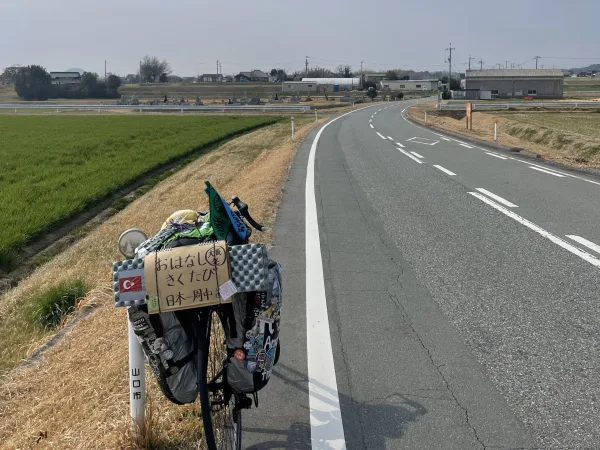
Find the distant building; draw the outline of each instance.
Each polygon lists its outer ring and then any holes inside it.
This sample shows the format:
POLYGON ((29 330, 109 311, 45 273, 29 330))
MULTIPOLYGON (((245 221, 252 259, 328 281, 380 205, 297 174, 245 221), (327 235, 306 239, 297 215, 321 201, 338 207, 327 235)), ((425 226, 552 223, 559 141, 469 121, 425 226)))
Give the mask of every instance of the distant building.
POLYGON ((222 82, 223 80, 223 75, 221 74, 202 74, 199 79, 200 82, 206 82, 204 83, 213 82, 222 82))
POLYGON ((529 96, 540 98, 555 99, 562 98, 564 90, 564 79, 562 70, 558 69, 494 69, 490 70, 466 70, 466 89, 471 90, 475 89, 481 92, 485 91, 487 96, 488 90, 491 94, 491 98, 518 98, 529 96))
POLYGON ((260 70, 254 70, 247 72, 241 72, 234 77, 236 82, 269 82, 270 76, 264 72, 260 70))
POLYGON ((377 73, 367 73, 365 74, 364 75, 364 81, 367 82, 373 82, 377 83, 385 79, 385 74, 377 73))
POLYGON ((358 89, 360 86, 360 78, 302 78, 302 82, 313 82, 325 87, 328 92, 347 91, 358 89))
POLYGON ((52 84, 78 84, 81 79, 81 74, 78 72, 49 72, 52 79, 52 84))
POLYGON ((282 83, 282 92, 294 93, 297 92, 301 94, 308 92, 318 92, 320 84, 316 82, 302 81, 286 81, 282 83))
POLYGON ((383 80, 379 82, 380 89, 384 90, 397 91, 437 91, 438 89, 439 81, 436 79, 431 79, 427 80, 383 80))

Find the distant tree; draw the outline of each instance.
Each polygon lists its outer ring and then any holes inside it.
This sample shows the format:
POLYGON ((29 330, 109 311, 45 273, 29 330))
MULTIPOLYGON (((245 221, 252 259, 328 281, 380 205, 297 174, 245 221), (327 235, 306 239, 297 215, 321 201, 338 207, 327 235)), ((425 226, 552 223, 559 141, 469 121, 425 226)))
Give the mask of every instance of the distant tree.
POLYGON ((445 100, 450 100, 452 97, 451 92, 447 90, 444 90, 442 93, 442 99, 445 100))
POLYGON ((0 84, 9 85, 14 85, 16 82, 18 73, 21 68, 21 65, 13 65, 15 66, 7 67, 0 76, 0 84))
POLYGON ((106 80, 107 86, 109 91, 116 92, 121 85, 121 79, 118 75, 110 74, 107 78, 107 82, 106 80))
POLYGON ((142 82, 149 82, 153 83, 157 81, 162 74, 168 75, 172 72, 170 66, 166 60, 160 61, 158 58, 145 55, 142 61, 141 68, 142 82))
POLYGON ((368 97, 372 100, 376 97, 377 97, 378 93, 376 89, 374 87, 370 87, 369 89, 368 87, 367 93, 366 93, 368 97))
POLYGON ((80 88, 85 98, 89 97, 93 97, 97 93, 98 87, 97 88, 98 82, 98 74, 89 72, 84 72, 81 78, 80 83, 80 88))
POLYGON ((404 97, 404 93, 400 91, 401 92, 396 92, 394 95, 397 100, 402 100, 404 97))
POLYGON ((52 95, 52 80, 50 74, 42 66, 34 65, 24 67, 20 67, 16 74, 15 80, 15 89, 20 98, 27 100, 46 100, 52 95))
MULTIPOLYGON (((460 79, 455 78, 451 78, 450 81, 450 89, 453 90, 457 90, 461 88, 460 81, 460 79)), ((448 82, 448 76, 444 76, 440 78, 440 80, 443 84, 447 84, 448 82)))
POLYGON ((277 75, 277 69, 273 68, 270 72, 270 75, 273 76, 273 77, 277 75))
POLYGON ((161 73, 159 77, 159 82, 164 83, 166 83, 168 80, 168 75, 165 73, 161 73))
POLYGON ((401 77, 400 80, 406 80, 406 81, 410 80, 410 75, 405 75, 401 77))
POLYGON ((335 75, 342 78, 350 78, 353 76, 351 68, 351 66, 347 65, 340 65, 336 68, 336 72, 335 75))
POLYGON ((385 75, 385 78, 388 80, 397 80, 398 78, 398 73, 394 70, 388 70, 385 75))

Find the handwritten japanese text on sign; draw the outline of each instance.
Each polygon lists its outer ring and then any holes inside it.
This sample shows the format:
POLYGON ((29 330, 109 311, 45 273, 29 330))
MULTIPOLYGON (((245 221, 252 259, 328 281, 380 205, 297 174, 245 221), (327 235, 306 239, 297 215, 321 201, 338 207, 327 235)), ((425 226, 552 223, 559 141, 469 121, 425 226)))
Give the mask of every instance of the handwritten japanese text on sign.
POLYGON ((144 277, 146 281, 146 293, 148 297, 148 313, 154 313, 216 305, 224 302, 219 295, 219 287, 230 280, 230 268, 227 248, 224 241, 203 244, 178 247, 168 250, 152 253, 146 256, 144 263, 144 277))

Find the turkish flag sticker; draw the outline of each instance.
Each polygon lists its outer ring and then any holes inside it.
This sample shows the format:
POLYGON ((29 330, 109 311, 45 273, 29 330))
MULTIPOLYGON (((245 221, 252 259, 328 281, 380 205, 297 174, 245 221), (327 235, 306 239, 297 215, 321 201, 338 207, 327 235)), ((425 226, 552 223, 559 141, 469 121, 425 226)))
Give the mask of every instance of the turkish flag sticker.
POLYGON ((134 276, 136 277, 131 277, 119 279, 119 292, 121 293, 141 291, 142 289, 142 276, 134 276))

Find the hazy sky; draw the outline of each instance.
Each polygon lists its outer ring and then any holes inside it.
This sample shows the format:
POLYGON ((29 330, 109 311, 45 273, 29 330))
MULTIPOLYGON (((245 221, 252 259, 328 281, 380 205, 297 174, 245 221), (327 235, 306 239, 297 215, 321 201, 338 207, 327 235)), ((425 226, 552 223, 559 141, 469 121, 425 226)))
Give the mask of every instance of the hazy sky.
MULTIPOLYGON (((0 69, 13 64, 39 64, 51 71, 79 68, 103 74, 105 58, 109 71, 122 75, 136 72, 139 60, 147 54, 168 60, 175 74, 186 76, 216 72, 216 59, 222 60, 223 73, 230 74, 241 70, 283 68, 290 70, 304 69, 304 55, 309 55, 309 65, 333 68, 339 64, 349 64, 356 70, 364 60, 364 67, 373 69, 400 68, 419 70, 442 70, 447 68, 445 50, 451 41, 454 48, 453 70, 467 68, 469 55, 484 61, 484 67, 506 62, 519 64, 541 55, 540 66, 568 68, 600 63, 600 0, 457 0, 453 1, 357 0, 334 1, 322 0, 273 1, 249 0, 0 0, 0 69)), ((523 67, 535 67, 535 61, 530 61, 523 67)))

